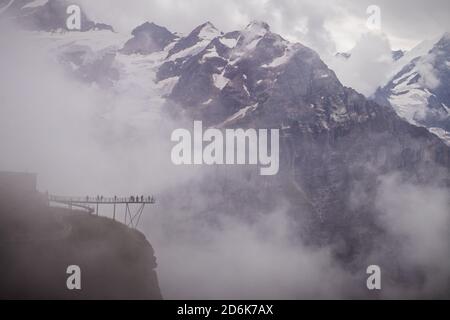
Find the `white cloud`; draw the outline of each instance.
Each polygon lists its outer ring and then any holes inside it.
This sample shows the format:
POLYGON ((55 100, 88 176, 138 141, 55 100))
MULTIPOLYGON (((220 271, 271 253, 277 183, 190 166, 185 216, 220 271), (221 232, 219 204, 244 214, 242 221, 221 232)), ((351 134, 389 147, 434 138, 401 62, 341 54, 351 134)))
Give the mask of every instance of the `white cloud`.
MULTIPOLYGON (((217 0, 137 0, 133 1, 117 0, 112 6, 109 0, 99 0, 93 1, 81 0, 95 18, 111 23, 120 30, 130 30, 139 24, 148 20, 166 26, 172 30, 186 33, 208 20, 224 31, 229 31, 241 28, 251 20, 265 20, 278 32, 285 37, 302 41, 319 51, 323 49, 323 41, 329 37, 334 41, 338 51, 347 50, 355 43, 360 35, 368 31, 365 25, 367 19, 366 8, 373 3, 369 0, 358 1, 342 0, 332 2, 323 0, 310 1, 304 0, 249 0, 245 1, 231 0, 227 1, 217 0), (304 32, 308 24, 308 32, 304 32)), ((450 28, 450 22, 448 15, 450 4, 447 0, 435 0, 431 3, 423 0, 409 1, 404 0, 396 1, 381 0, 376 4, 381 8, 382 31, 387 35, 395 48, 410 48, 428 36, 442 33, 450 28)))
POLYGON ((386 80, 393 66, 393 61, 391 53, 391 47, 389 41, 384 34, 372 32, 363 35, 358 41, 351 52, 351 57, 347 59, 332 56, 324 59, 336 73, 340 81, 345 85, 353 88, 364 95, 369 96, 373 94, 379 85, 386 80))
MULTIPOLYGON (((383 214, 380 219, 387 232, 386 239, 391 238, 392 243, 397 243, 400 247, 386 247, 381 250, 386 255, 389 250, 393 251, 405 278, 414 276, 409 286, 405 288, 397 285, 391 288, 391 294, 398 294, 403 297, 434 296, 445 295, 448 291, 448 281, 450 277, 450 262, 449 258, 450 246, 450 216, 449 211, 450 197, 447 191, 433 186, 420 186, 402 181, 398 175, 382 176, 376 203, 383 214)), ((378 251, 379 256, 383 255, 378 251)))
POLYGON ((57 191, 62 194, 75 195, 95 194, 101 191, 107 195, 149 192, 157 192, 180 182, 184 177, 193 174, 173 165, 169 160, 171 146, 170 137, 171 128, 178 125, 168 120, 161 121, 150 108, 158 109, 158 105, 141 100, 134 96, 134 91, 128 89, 126 94, 116 94, 80 83, 67 76, 60 65, 55 63, 55 57, 49 53, 43 44, 45 40, 33 38, 19 33, 2 24, 0 35, 0 42, 7 44, 1 49, 0 70, 1 103, 0 114, 0 145, 2 149, 0 167, 5 170, 38 172, 41 190, 57 191))
MULTIPOLYGON (((220 169, 204 181, 200 179, 191 182, 189 190, 183 187, 177 189, 165 199, 161 199, 160 206, 144 219, 146 233, 157 250, 158 264, 158 274, 164 297, 170 299, 260 299, 331 298, 342 298, 366 294, 361 292, 360 280, 337 264, 329 247, 315 248, 306 246, 299 240, 298 233, 291 217, 286 212, 288 204, 279 204, 276 210, 268 212, 259 212, 255 205, 252 209, 251 218, 247 219, 244 213, 251 205, 238 214, 232 215, 224 210, 223 201, 223 193, 217 194, 212 190, 222 183, 232 184, 236 190, 242 187, 244 180, 233 178, 233 172, 242 177, 242 171, 220 169)), ((233 201, 228 193, 226 201, 233 201)))
POLYGON ((439 86, 440 82, 433 65, 435 57, 433 54, 430 54, 426 56, 422 58, 421 58, 417 65, 417 69, 421 76, 420 80, 419 80, 421 84, 425 87, 429 89, 434 89, 439 86))

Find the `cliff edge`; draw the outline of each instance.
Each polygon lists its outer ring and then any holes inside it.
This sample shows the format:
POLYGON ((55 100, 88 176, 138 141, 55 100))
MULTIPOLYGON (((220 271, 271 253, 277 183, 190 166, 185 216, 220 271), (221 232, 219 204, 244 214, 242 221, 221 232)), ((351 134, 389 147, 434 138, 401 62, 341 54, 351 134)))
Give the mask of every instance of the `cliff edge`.
POLYGON ((49 207, 42 195, 36 192, 25 192, 0 183, 0 299, 162 299, 155 269, 157 265, 153 248, 142 233, 110 219, 96 216, 80 211, 49 207), (67 272, 67 267, 77 265, 81 269, 80 279, 81 289, 69 290, 66 283, 71 274, 67 272))

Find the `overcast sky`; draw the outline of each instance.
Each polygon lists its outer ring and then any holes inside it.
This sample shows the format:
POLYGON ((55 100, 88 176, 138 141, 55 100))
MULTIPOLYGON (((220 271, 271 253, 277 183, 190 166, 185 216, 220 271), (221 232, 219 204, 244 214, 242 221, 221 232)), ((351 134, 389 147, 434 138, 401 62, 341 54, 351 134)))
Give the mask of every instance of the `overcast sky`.
POLYGON ((93 18, 112 24, 117 30, 128 31, 144 21, 151 21, 165 26, 171 30, 184 33, 188 32, 198 25, 209 20, 224 32, 242 28, 251 20, 263 20, 269 23, 274 31, 291 40, 299 41, 319 51, 329 50, 344 51, 351 49, 360 36, 369 31, 365 24, 369 15, 365 12, 369 5, 378 5, 381 10, 381 31, 387 35, 393 48, 409 49, 422 40, 450 30, 450 21, 448 17, 450 6, 450 0, 398 0, 394 1, 384 0, 332 0, 219 0, 113 0, 81 0, 93 18))

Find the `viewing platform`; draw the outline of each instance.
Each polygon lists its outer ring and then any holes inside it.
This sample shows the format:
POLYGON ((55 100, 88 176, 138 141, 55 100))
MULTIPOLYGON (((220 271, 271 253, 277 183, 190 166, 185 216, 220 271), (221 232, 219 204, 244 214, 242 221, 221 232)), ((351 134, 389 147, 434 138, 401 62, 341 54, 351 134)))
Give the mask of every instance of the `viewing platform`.
POLYGON ((70 210, 74 207, 84 210, 91 214, 99 215, 99 213, 101 206, 112 206, 112 219, 123 223, 129 227, 137 229, 138 225, 145 207, 148 204, 155 204, 155 200, 153 196, 135 195, 137 196, 120 197, 116 196, 112 197, 96 196, 76 197, 66 196, 48 195, 48 204, 52 203, 66 205, 70 210), (123 210, 123 218, 118 218, 116 214, 117 212, 117 206, 123 210))

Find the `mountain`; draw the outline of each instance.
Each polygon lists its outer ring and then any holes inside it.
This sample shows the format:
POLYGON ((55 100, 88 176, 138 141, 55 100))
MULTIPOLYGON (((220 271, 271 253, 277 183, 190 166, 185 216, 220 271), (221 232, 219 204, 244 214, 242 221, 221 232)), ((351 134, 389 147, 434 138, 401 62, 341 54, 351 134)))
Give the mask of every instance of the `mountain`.
MULTIPOLYGON (((63 30, 68 31, 66 24, 66 22, 68 15, 66 12, 68 6, 76 3, 76 1, 56 0, 14 0, 10 6, 6 8, 4 14, 10 19, 27 29, 37 31, 54 31, 63 30)), ((80 31, 99 30, 105 30, 114 31, 111 25, 103 23, 98 23, 91 20, 87 16, 81 6, 81 27, 80 31)))
POLYGON ((289 212, 305 240, 318 245, 340 243, 334 253, 344 261, 356 262, 384 234, 376 220, 380 213, 376 203, 379 177, 388 174, 400 174, 412 183, 425 184, 433 182, 449 187, 450 149, 426 129, 409 124, 400 118, 391 107, 379 105, 351 89, 343 86, 334 74, 314 51, 300 44, 291 43, 271 31, 265 22, 253 22, 244 29, 217 36, 206 45, 198 46, 178 57, 164 59, 157 72, 157 81, 171 83, 173 88, 166 96, 166 106, 177 115, 183 114, 215 127, 268 128, 281 128, 280 172, 275 178, 269 180, 253 175, 244 175, 225 190, 216 188, 218 178, 210 177, 204 181, 210 200, 209 207, 232 214, 252 215, 271 208, 280 197, 286 198, 290 206, 289 212), (356 191, 359 195, 358 205, 352 200, 356 191), (212 199, 226 199, 225 205, 220 201, 216 202, 212 199))
POLYGON ((424 42, 407 54, 400 62, 391 79, 375 93, 375 98, 378 102, 391 105, 397 113, 400 116, 412 124, 425 127, 442 138, 445 142, 450 143, 450 33, 446 33, 436 40, 424 42))
MULTIPOLYGON (((450 150, 442 141, 425 129, 408 123, 400 118, 390 106, 379 105, 353 90, 342 85, 334 73, 314 51, 298 43, 292 43, 271 31, 267 22, 253 21, 245 29, 222 33, 210 22, 204 23, 185 36, 178 36, 164 28, 148 22, 135 29, 133 36, 122 46, 107 46, 111 56, 108 64, 117 70, 116 78, 110 80, 110 87, 119 92, 133 88, 142 99, 158 99, 164 102, 163 108, 173 116, 201 120, 208 126, 225 127, 281 128, 281 172, 268 186, 267 193, 275 192, 270 188, 281 188, 290 197, 293 217, 304 211, 310 212, 311 236, 321 242, 319 234, 328 234, 326 242, 331 240, 329 233, 339 233, 339 237, 348 237, 345 231, 353 225, 371 221, 375 215, 375 186, 380 175, 399 172, 412 181, 424 183, 436 180, 436 172, 440 170, 447 172, 439 177, 444 185, 449 185, 450 150), (363 184, 368 200, 363 209, 353 207, 350 200, 351 194, 363 184), (128 48, 147 48, 149 35, 160 35, 157 47, 129 54, 128 48), (355 210, 366 212, 355 215, 355 210), (363 219, 357 223, 351 219, 363 219)), ((78 64, 86 70, 93 70, 82 58, 78 64)), ((96 69, 97 79, 106 73, 108 69, 96 69)), ((97 82, 95 77, 82 78, 89 82, 97 82)), ((241 209, 249 204, 235 203, 241 209)), ((96 56, 106 48, 95 50, 96 56)), ((71 40, 69 48, 78 45, 71 40)))
MULTIPOLYGON (((450 186, 450 149, 443 141, 423 127, 408 123, 387 103, 378 103, 343 85, 333 72, 313 50, 299 43, 292 43, 272 31, 266 22, 253 21, 243 29, 224 33, 207 21, 186 35, 179 35, 151 23, 146 23, 135 29, 131 37, 114 43, 113 39, 100 45, 95 41, 75 40, 70 33, 54 47, 57 55, 63 57, 80 45, 85 46, 81 53, 71 53, 64 63, 82 82, 97 83, 107 74, 109 88, 120 94, 133 90, 133 98, 141 99, 149 109, 156 105, 173 117, 191 120, 202 120, 206 126, 221 128, 280 128, 280 172, 275 177, 261 177, 246 167, 234 175, 227 171, 224 175, 210 173, 200 177, 200 183, 180 184, 171 194, 186 195, 187 203, 201 195, 204 200, 201 207, 209 213, 208 220, 215 214, 241 215, 251 220, 260 214, 273 212, 281 201, 286 203, 291 224, 298 230, 297 236, 305 243, 315 246, 330 246, 333 255, 350 270, 366 270, 368 261, 382 242, 389 250, 389 257, 381 259, 383 271, 395 283, 404 283, 405 279, 419 280, 423 271, 397 261, 402 248, 398 240, 387 237, 386 226, 379 222, 384 213, 378 203, 381 176, 396 175, 414 185, 437 185, 448 190, 450 186), (107 68, 92 68, 90 56, 100 56, 108 51, 107 68), (92 72, 91 76, 78 76, 92 72), (112 69, 115 77, 109 77, 112 69)), ((436 46, 434 65, 443 67, 444 57, 439 54, 446 46, 445 41, 436 46)), ((187 206, 183 201, 168 201, 168 210, 184 212, 187 206)), ((436 86, 434 90, 437 100, 446 103, 445 87, 436 86)), ((412 54, 407 53, 396 61, 400 64, 412 54)), ((55 35, 47 35, 50 42, 56 41, 55 35)), ((407 83, 415 81, 408 76, 407 83)))
MULTIPOLYGON (((301 212, 309 211, 311 215, 308 229, 310 238, 319 241, 330 241, 335 237, 344 238, 348 248, 366 244, 368 235, 372 233, 370 226, 377 212, 374 203, 378 176, 398 171, 418 183, 426 183, 434 180, 439 167, 447 173, 441 177, 443 184, 449 186, 448 171, 450 167, 449 149, 440 140, 425 129, 408 124, 395 114, 392 108, 379 105, 340 83, 333 71, 328 68, 314 51, 300 44, 294 44, 271 32, 269 26, 262 22, 252 22, 243 30, 218 35, 207 44, 195 42, 178 56, 168 55, 157 70, 156 81, 170 83, 172 89, 166 94, 166 108, 173 108, 175 114, 183 114, 217 127, 233 127, 280 128, 282 132, 282 169, 276 180, 271 182, 266 194, 268 199, 281 188, 293 207, 292 215, 298 217, 301 212), (350 201, 351 193, 362 185, 368 201, 360 207, 354 208, 350 201), (350 231, 356 225, 362 225, 357 241, 350 231)), ((245 203, 233 201, 234 211, 244 211, 245 203)), ((259 177, 253 177, 255 185, 259 185, 259 177)), ((252 194, 250 190, 241 190, 243 194, 252 194)), ((261 200, 254 199, 253 205, 261 200)))
POLYGON ((163 50, 167 45, 175 40, 178 37, 172 33, 165 28, 152 23, 147 22, 135 28, 132 32, 133 38, 127 41, 121 51, 126 54, 148 54, 159 51, 163 50))

